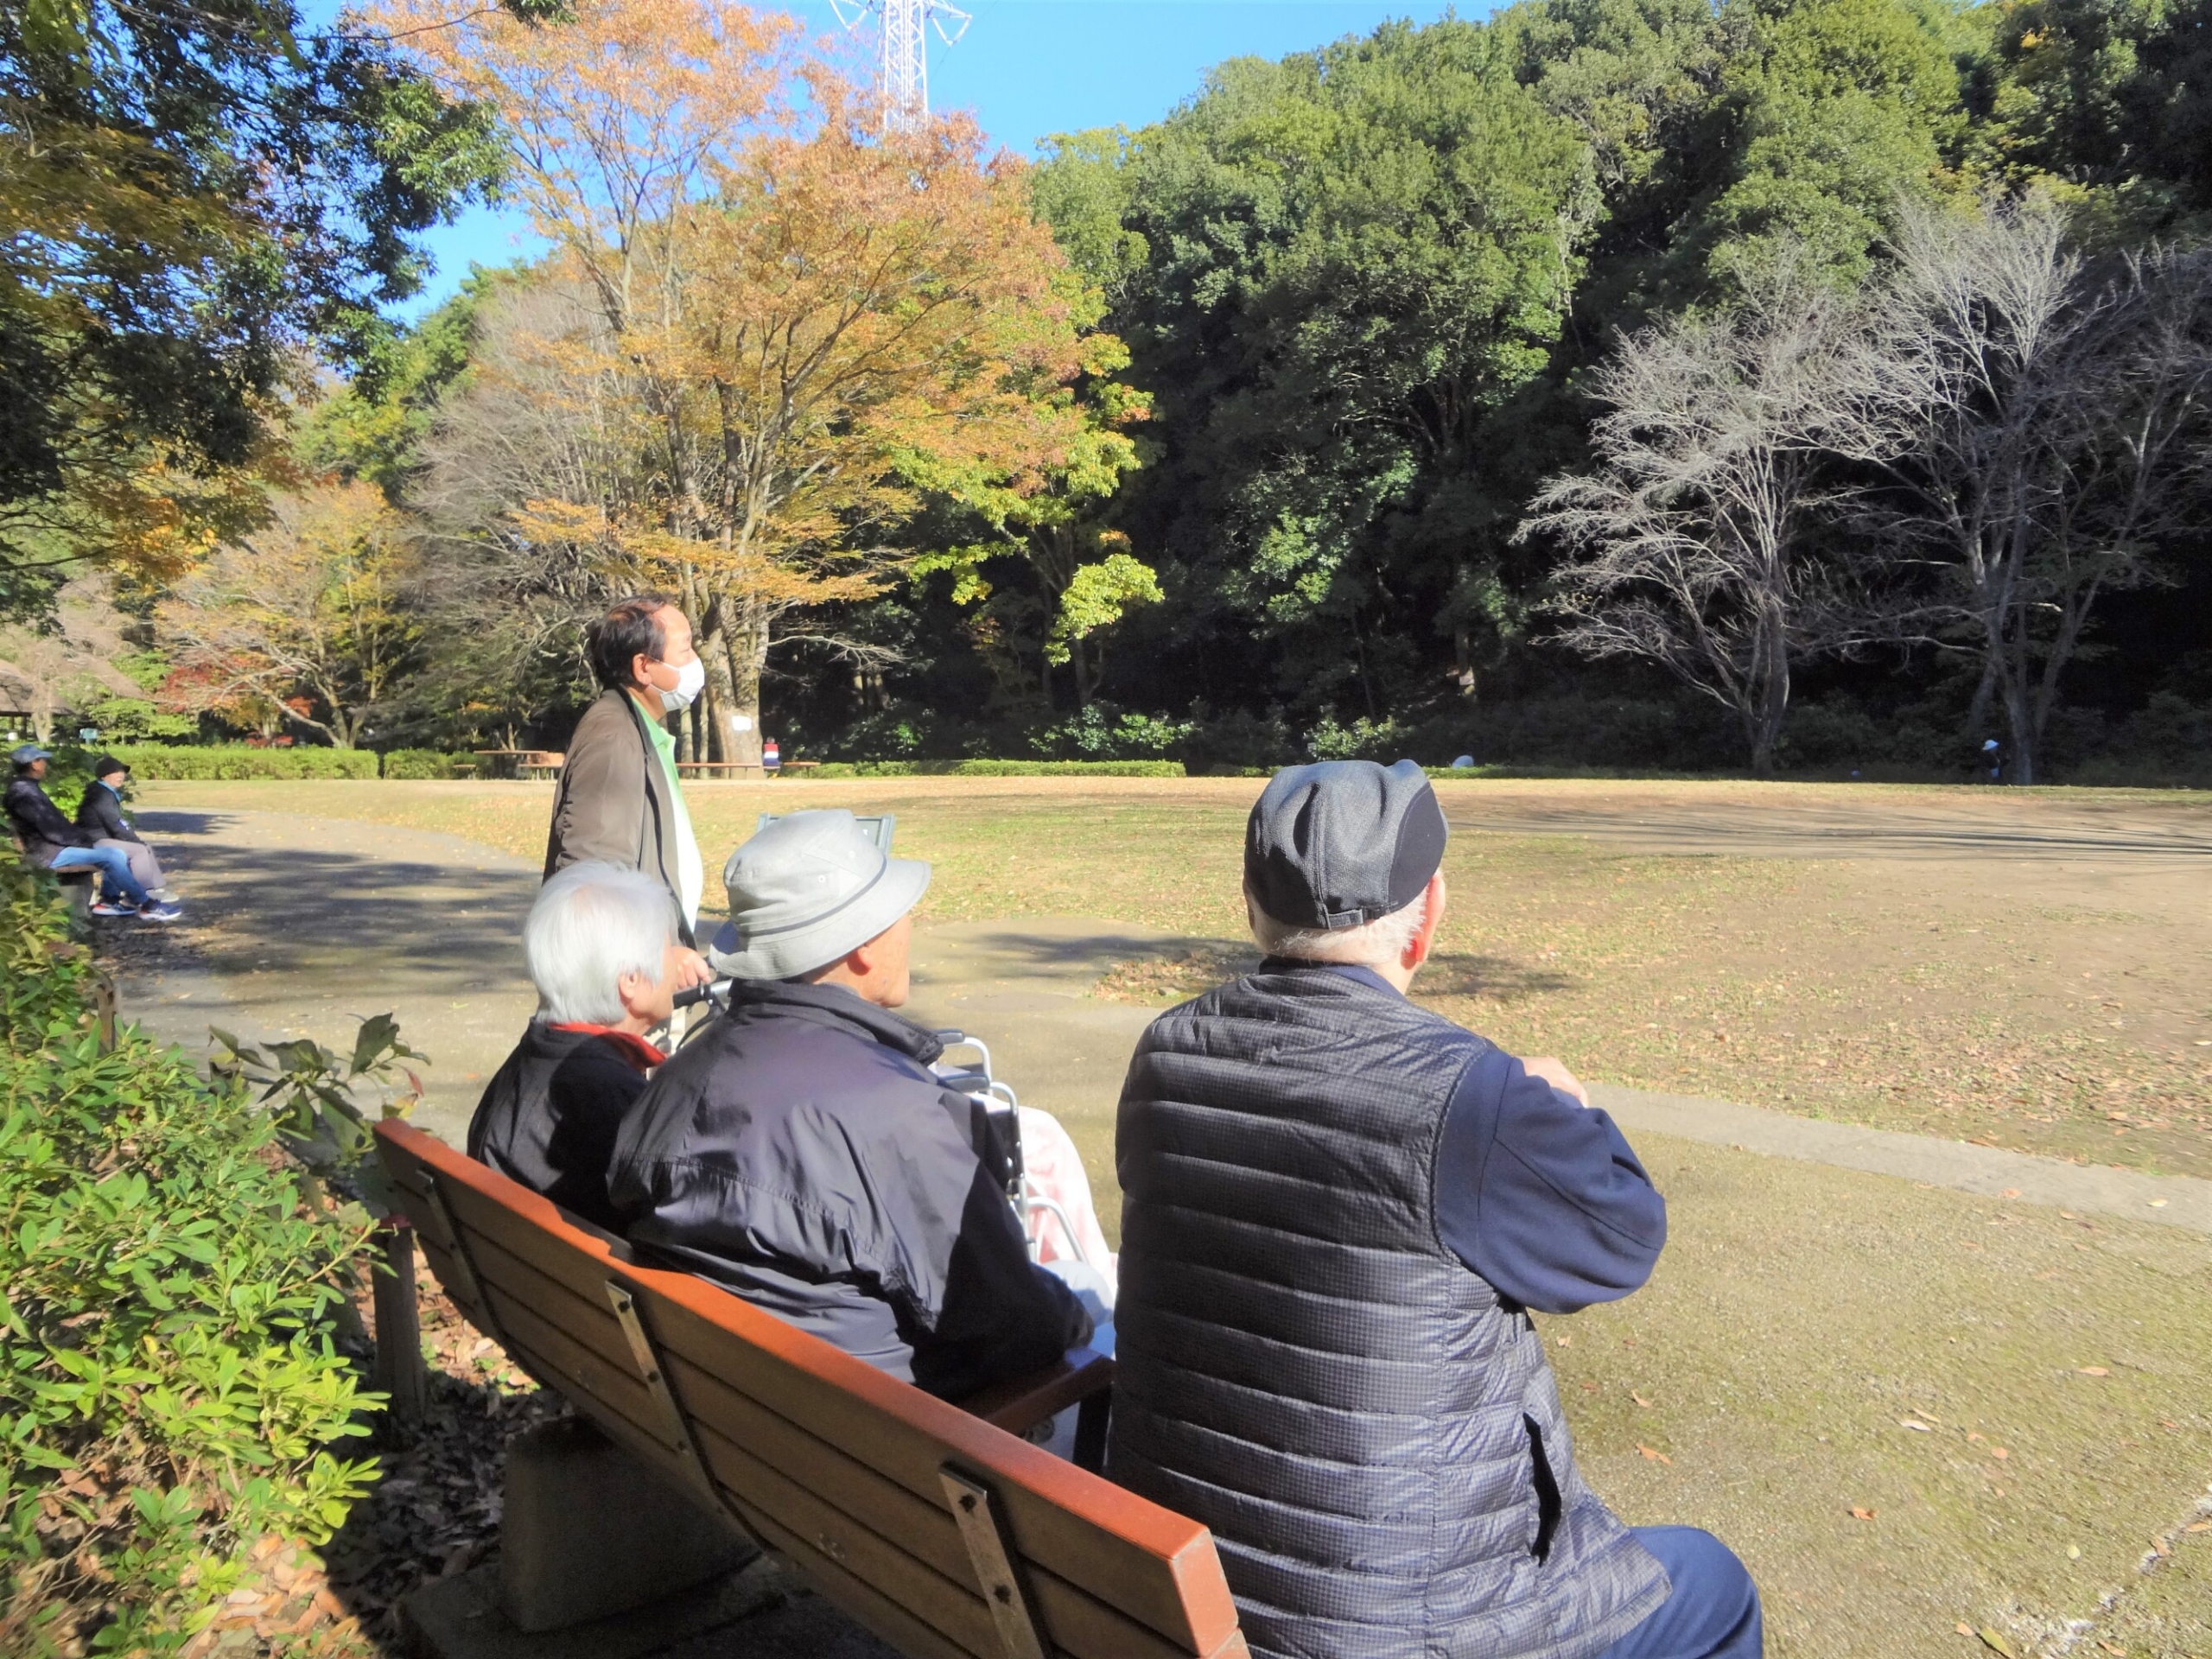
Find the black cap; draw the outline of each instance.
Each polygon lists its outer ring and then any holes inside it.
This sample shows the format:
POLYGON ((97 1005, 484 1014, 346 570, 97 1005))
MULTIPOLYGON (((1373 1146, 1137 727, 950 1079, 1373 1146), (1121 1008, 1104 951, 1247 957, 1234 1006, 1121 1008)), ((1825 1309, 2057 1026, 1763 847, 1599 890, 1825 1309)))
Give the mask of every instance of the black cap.
POLYGON ((1349 760, 1287 768, 1276 773, 1249 814, 1245 854, 1245 880, 1254 900, 1271 918, 1287 926, 1336 931, 1357 926, 1402 909, 1419 897, 1440 864, 1447 837, 1446 823, 1427 776, 1410 760, 1386 768, 1372 761, 1349 760))
POLYGON ((96 779, 104 778, 113 772, 129 773, 130 769, 126 764, 110 755, 104 754, 95 760, 92 766, 92 775, 96 779))

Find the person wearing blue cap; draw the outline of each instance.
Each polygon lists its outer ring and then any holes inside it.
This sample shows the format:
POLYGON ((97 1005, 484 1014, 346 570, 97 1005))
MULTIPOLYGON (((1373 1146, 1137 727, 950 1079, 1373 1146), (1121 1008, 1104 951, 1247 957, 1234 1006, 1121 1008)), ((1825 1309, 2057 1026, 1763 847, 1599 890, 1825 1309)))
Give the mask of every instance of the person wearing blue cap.
POLYGON ((1445 913, 1446 819, 1421 767, 1351 760, 1289 768, 1272 779, 1248 821, 1243 881, 1251 928, 1267 957, 1255 971, 1159 1017, 1140 1041, 1119 1104, 1116 1168, 1124 1192, 1109 1478, 1211 1529, 1252 1654, 1274 1659, 1757 1659, 1763 1637, 1758 1596, 1745 1567, 1712 1535, 1689 1528, 1625 1528, 1583 1481, 1533 1312, 1563 1314, 1640 1288, 1665 1243, 1665 1205, 1619 1130, 1557 1059, 1520 1060, 1406 998, 1445 913))
POLYGON ((104 893, 93 912, 104 916, 135 915, 148 920, 170 922, 182 914, 179 906, 156 898, 134 875, 127 852, 118 845, 103 844, 96 832, 73 825, 45 793, 42 785, 53 753, 36 744, 22 744, 11 752, 13 774, 4 793, 4 809, 26 857, 37 867, 54 871, 90 867, 99 871, 104 893))

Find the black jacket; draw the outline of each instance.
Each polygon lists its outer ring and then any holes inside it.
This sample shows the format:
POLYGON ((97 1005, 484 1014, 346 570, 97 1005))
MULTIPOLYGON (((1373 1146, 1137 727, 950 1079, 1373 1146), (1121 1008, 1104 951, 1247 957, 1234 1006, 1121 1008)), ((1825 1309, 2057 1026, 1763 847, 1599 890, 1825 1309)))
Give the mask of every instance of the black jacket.
POLYGON ((607 1195, 607 1177, 623 1118, 647 1086, 645 1073, 620 1043, 603 1036, 534 1021, 486 1089, 468 1128, 467 1154, 598 1226, 614 1231, 620 1224, 607 1195))
POLYGON ((981 1106, 941 1084, 926 1068, 941 1050, 931 1034, 838 987, 740 982, 730 1014, 713 1021, 660 1070, 623 1127, 607 1188, 633 1244, 707 1277, 834 1345, 943 1397, 959 1398, 994 1381, 1041 1368, 1090 1335, 1090 1318, 1063 1282, 1028 1261, 1021 1230, 985 1150, 991 1145, 981 1106))
POLYGON ((140 842, 143 840, 122 814, 119 798, 114 790, 97 779, 87 784, 75 817, 76 826, 95 838, 140 842))
POLYGON ((16 836, 22 840, 26 855, 41 868, 50 868, 58 852, 67 848, 91 847, 99 837, 77 829, 62 815, 36 781, 26 776, 16 776, 8 784, 4 795, 4 809, 16 836))

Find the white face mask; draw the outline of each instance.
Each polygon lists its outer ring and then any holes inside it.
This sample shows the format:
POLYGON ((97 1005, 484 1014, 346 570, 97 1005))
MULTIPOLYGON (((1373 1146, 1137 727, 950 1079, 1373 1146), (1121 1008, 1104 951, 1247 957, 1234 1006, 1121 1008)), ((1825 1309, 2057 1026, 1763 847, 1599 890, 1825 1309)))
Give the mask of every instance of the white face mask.
POLYGON ((665 712, 672 714, 689 708, 703 690, 706 677, 702 662, 695 656, 693 659, 677 669, 677 683, 673 690, 656 688, 665 712))

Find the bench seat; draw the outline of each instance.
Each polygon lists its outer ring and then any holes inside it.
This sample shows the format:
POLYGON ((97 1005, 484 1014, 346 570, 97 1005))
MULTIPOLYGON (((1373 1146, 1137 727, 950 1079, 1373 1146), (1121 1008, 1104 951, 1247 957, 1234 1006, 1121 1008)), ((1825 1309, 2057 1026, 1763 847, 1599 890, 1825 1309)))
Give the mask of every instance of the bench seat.
POLYGON ((1080 1350, 1046 1373, 957 1407, 895 1379, 694 1275, 643 1266, 625 1245, 422 1131, 394 1120, 377 1126, 379 1148, 439 1281, 472 1323, 618 1443, 698 1493, 849 1616, 912 1659, 1227 1659, 1248 1652, 1208 1530, 1016 1436, 1110 1383, 1111 1361, 1080 1350))

